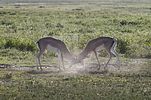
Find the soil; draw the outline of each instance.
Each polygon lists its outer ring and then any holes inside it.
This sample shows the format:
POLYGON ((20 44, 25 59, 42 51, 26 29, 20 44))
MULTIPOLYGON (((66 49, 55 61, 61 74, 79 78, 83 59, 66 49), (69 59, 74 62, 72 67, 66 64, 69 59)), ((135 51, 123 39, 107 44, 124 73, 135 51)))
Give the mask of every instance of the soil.
POLYGON ((114 73, 115 71, 115 73, 119 72, 126 73, 136 73, 140 71, 148 61, 148 58, 147 60, 145 59, 128 59, 130 60, 126 60, 122 61, 122 62, 119 67, 115 64, 108 64, 107 68, 105 69, 107 70, 104 70, 105 64, 101 64, 100 69, 99 71, 98 69, 99 65, 96 62, 92 63, 86 63, 85 66, 83 66, 80 64, 73 65, 70 69, 67 64, 66 66, 65 64, 65 70, 61 69, 61 71, 58 66, 52 65, 42 65, 43 70, 42 71, 37 69, 37 66, 19 66, 7 64, 0 64, 0 68, 2 69, 23 71, 27 71, 29 73, 36 74, 40 74, 55 73, 72 74, 84 74, 88 73, 95 74, 103 74, 107 72, 108 71, 114 73))

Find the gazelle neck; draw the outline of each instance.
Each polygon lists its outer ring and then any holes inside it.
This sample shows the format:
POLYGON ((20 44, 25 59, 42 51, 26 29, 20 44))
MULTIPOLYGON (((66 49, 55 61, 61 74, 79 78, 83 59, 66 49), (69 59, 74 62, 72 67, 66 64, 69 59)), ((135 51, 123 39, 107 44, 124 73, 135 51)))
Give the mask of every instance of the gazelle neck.
POLYGON ((74 57, 67 48, 63 48, 65 49, 61 49, 61 51, 66 59, 73 60, 74 58, 74 57))
POLYGON ((86 49, 85 49, 79 54, 78 59, 80 60, 84 60, 82 59, 86 58, 86 56, 91 52, 86 49))

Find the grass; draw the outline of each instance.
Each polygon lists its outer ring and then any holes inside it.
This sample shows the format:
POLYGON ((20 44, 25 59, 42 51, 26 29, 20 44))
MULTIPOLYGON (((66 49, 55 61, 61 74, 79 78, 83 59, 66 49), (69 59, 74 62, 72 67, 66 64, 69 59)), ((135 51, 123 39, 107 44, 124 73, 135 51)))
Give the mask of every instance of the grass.
POLYGON ((2 100, 10 99, 11 100, 15 100, 13 99, 20 100, 41 100, 41 99, 66 100, 70 99, 77 100, 84 100, 82 99, 91 100, 93 99, 98 100, 102 99, 105 100, 122 100, 120 99, 127 100, 131 99, 135 100, 150 99, 151 88, 149 87, 151 86, 150 81, 151 83, 150 77, 138 75, 133 75, 115 76, 111 74, 112 75, 94 75, 96 74, 84 75, 80 76, 80 75, 75 76, 71 76, 65 75, 65 76, 45 74, 28 74, 30 73, 19 71, 21 72, 11 72, 11 79, 10 77, 8 78, 9 71, 3 71, 5 70, 1 71, 1 81, 0 96, 2 100))
MULTIPOLYGON (((8 6, 4 0, 0 0, 6 5, 0 5, 0 64, 7 64, 19 66, 35 66, 35 57, 37 50, 35 42, 42 37, 47 36, 52 36, 60 39, 65 42, 68 47, 73 53, 77 53, 76 50, 81 51, 89 40, 101 36, 108 36, 116 38, 118 42, 117 50, 120 54, 122 63, 121 71, 114 71, 110 70, 107 74, 93 73, 71 74, 61 74, 63 73, 45 71, 40 73, 34 73, 35 70, 31 71, 18 71, 10 68, 0 69, 0 100, 72 100, 122 100, 151 100, 151 76, 150 61, 151 53, 150 49, 151 45, 151 29, 150 0, 141 2, 127 0, 124 2, 118 0, 110 1, 91 1, 87 2, 85 1, 79 4, 79 2, 70 3, 66 4, 61 2, 55 2, 55 5, 33 4, 26 5, 8 4, 8 6)), ((44 59, 42 63, 49 63, 48 58, 51 62, 50 53, 48 55, 44 55, 44 59)), ((100 58, 102 64, 108 58, 100 58)), ((54 65, 55 60, 51 61, 54 65)))
MULTIPOLYGON (((126 60, 128 64, 125 66, 123 65, 119 71, 116 70, 112 71, 110 67, 109 69, 110 69, 108 73, 104 73, 100 71, 92 73, 93 72, 87 73, 83 72, 83 73, 78 74, 53 71, 45 69, 42 72, 35 70, 26 71, 22 70, 18 71, 10 68, 2 69, 0 71, 0 99, 3 100, 8 100, 6 99, 13 100, 41 100, 43 99, 48 100, 52 99, 53 100, 84 100, 82 99, 91 100, 103 100, 122 100, 120 99, 127 100, 142 100, 146 99, 147 100, 151 99, 151 77, 150 60, 144 60, 146 61, 139 60, 136 62, 138 60, 132 59, 123 59, 122 63, 126 60)), ((73 66, 76 67, 78 66, 73 66)))
POLYGON ((144 3, 144 7, 137 5, 121 5, 119 8, 118 5, 114 6, 111 2, 111 6, 101 7, 102 4, 96 5, 97 4, 89 5, 84 4, 82 5, 62 5, 59 7, 56 5, 52 6, 48 5, 44 5, 44 9, 34 5, 20 6, 20 8, 15 8, 15 6, 6 6, 0 9, 0 32, 2 33, 0 36, 2 38, 0 41, 0 47, 5 49, 9 48, 13 48, 17 49, 21 51, 27 51, 36 52, 36 46, 35 42, 40 38, 46 36, 52 36, 60 39, 65 42, 72 52, 74 47, 76 47, 82 50, 88 40, 95 38, 99 36, 108 36, 116 38, 118 41, 118 52, 125 55, 125 57, 132 57, 136 58, 141 57, 150 58, 151 53, 150 50, 151 41, 150 34, 151 29, 150 26, 151 18, 149 13, 150 11, 147 5, 150 5, 144 3))

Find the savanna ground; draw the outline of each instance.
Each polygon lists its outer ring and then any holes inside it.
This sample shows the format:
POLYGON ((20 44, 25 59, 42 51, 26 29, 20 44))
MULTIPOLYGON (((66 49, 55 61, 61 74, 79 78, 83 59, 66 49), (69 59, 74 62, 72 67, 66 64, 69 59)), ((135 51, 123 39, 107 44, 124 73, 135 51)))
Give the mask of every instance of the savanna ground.
POLYGON ((139 0, 141 1, 133 0, 95 0, 91 1, 85 0, 78 1, 68 0, 71 2, 59 1, 31 0, 28 4, 22 0, 18 0, 19 1, 24 3, 16 3, 16 0, 9 1, 1 0, 0 7, 0 84, 0 100, 72 100, 144 100, 151 100, 151 22, 151 4, 150 0, 139 0), (107 60, 106 54, 105 50, 101 52, 99 57, 102 65, 101 70, 96 71, 97 64, 94 56, 85 60, 86 65, 84 69, 80 64, 75 65, 71 68, 67 68, 64 72, 58 72, 57 61, 55 58, 51 59, 55 54, 49 52, 43 56, 42 64, 49 68, 44 68, 44 71, 37 71, 36 68, 35 56, 38 50, 35 42, 43 36, 52 36, 65 42, 70 51, 77 55, 81 51, 89 40, 101 36, 108 36, 116 38, 118 42, 117 51, 120 55, 121 65, 118 71, 116 66, 113 66, 115 59, 114 57, 108 67, 108 73, 103 72, 103 67, 107 60))

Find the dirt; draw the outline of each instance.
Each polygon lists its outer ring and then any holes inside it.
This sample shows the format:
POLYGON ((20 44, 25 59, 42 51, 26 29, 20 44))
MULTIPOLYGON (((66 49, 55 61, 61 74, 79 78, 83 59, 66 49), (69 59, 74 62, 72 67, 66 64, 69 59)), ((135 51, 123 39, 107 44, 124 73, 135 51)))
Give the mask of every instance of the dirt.
MULTIPOLYGON (((23 71, 27 71, 28 73, 37 74, 42 74, 53 73, 70 74, 85 74, 89 73, 94 74, 104 74, 105 71, 106 73, 106 70, 104 70, 105 64, 101 64, 100 69, 101 70, 97 70, 99 66, 96 62, 92 63, 85 63, 85 66, 84 66, 80 64, 73 65, 70 69, 67 64, 66 66, 65 64, 65 70, 60 70, 58 66, 52 65, 44 65, 42 66, 43 70, 41 71, 42 70, 37 70, 37 66, 19 66, 7 64, 0 64, 0 68, 2 69, 23 71)), ((140 71, 148 61, 149 61, 151 60, 141 59, 128 59, 128 60, 126 59, 125 61, 124 59, 120 65, 120 67, 118 70, 118 66, 115 64, 109 64, 107 67, 107 72, 108 71, 114 73, 120 73, 118 72, 127 73, 136 73, 140 71)))

